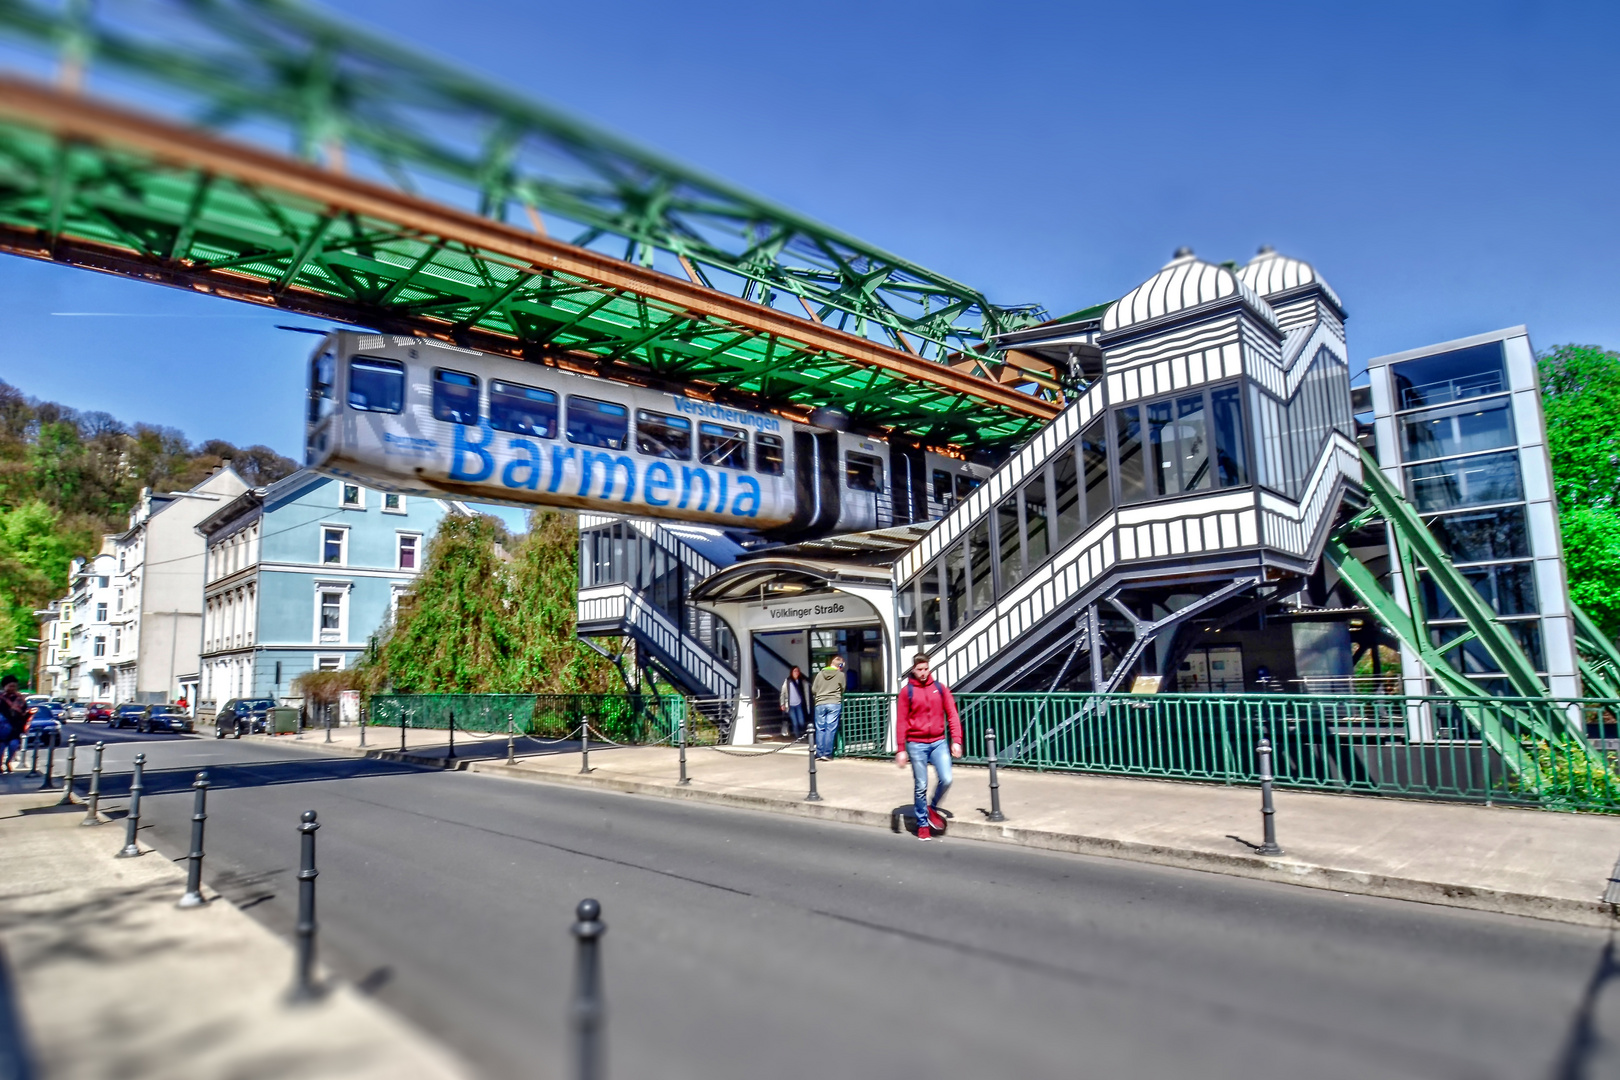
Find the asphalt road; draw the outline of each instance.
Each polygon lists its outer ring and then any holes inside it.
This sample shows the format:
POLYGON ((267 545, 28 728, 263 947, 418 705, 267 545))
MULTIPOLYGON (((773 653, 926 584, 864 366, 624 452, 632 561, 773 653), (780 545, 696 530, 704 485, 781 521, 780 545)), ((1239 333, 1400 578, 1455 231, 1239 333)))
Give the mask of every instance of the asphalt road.
POLYGON ((1042 1077, 1591 1078, 1620 1076, 1620 957, 1608 932, 961 840, 928 845, 882 831, 639 797, 316 756, 284 745, 156 735, 108 745, 108 768, 124 769, 138 746, 150 760, 143 837, 169 858, 186 851, 192 772, 211 769, 206 881, 277 931, 289 935, 294 920, 298 813, 319 811, 321 954, 339 977, 358 984, 464 1054, 494 1079, 564 1075, 574 903, 589 895, 603 901, 610 1071, 618 1078, 1042 1077))

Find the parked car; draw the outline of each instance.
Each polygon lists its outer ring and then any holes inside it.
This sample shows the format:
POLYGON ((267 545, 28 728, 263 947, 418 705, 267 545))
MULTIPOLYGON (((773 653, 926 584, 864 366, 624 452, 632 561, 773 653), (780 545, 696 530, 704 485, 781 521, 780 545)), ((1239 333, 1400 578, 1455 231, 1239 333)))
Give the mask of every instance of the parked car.
POLYGON ((146 707, 141 717, 137 722, 137 731, 144 733, 153 732, 159 730, 184 732, 188 733, 194 730, 192 719, 183 707, 173 704, 154 704, 146 707))
POLYGON ((122 728, 128 726, 137 726, 145 712, 146 706, 135 703, 125 703, 117 706, 113 709, 109 722, 109 726, 115 728, 122 728))
POLYGON ((86 722, 110 722, 112 717, 112 704, 107 702, 89 702, 86 708, 85 718, 86 722))
POLYGON ((71 720, 84 722, 86 720, 88 708, 88 703, 76 701, 68 703, 67 714, 67 718, 71 720))
POLYGON ((63 733, 65 706, 47 699, 33 706, 29 716, 28 730, 38 746, 62 745, 64 741, 63 733))
POLYGON ((216 738, 223 739, 229 735, 238 739, 244 734, 264 733, 269 730, 270 713, 277 705, 273 699, 230 699, 221 706, 216 714, 216 738))

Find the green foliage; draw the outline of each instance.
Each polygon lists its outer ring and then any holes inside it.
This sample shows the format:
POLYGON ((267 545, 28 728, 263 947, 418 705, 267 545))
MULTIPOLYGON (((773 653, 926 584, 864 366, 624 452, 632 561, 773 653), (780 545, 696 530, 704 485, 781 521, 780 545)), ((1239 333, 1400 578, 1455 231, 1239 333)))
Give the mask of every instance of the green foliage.
POLYGON ((424 566, 409 594, 401 598, 395 623, 380 630, 374 647, 360 665, 368 691, 408 693, 600 693, 620 689, 615 669, 574 635, 578 537, 574 516, 553 511, 536 511, 528 534, 514 542, 493 517, 445 517, 429 546, 424 566))
POLYGON ((1571 596, 1611 638, 1620 636, 1620 354, 1593 346, 1564 345, 1554 349, 1539 359, 1549 452, 1558 500, 1571 596))
POLYGON ((62 526, 59 514, 37 498, 12 509, 0 508, 0 635, 0 646, 6 663, 0 673, 18 674, 23 679, 34 654, 30 651, 13 653, 11 649, 27 650, 36 627, 33 611, 49 602, 65 585, 68 567, 73 554, 71 536, 62 526))

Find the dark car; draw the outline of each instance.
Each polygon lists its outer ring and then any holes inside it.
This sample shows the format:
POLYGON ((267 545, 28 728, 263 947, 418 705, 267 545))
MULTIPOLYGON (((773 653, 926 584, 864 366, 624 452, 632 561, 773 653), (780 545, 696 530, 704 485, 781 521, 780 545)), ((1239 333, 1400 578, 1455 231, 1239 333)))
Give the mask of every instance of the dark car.
POLYGON ((110 702, 89 702, 85 709, 85 714, 84 718, 86 722, 110 722, 112 718, 112 706, 110 702))
POLYGON ((161 730, 168 731, 189 732, 193 731, 193 720, 182 706, 171 704, 154 704, 147 706, 137 724, 137 731, 145 733, 161 730))
POLYGON ((124 703, 115 707, 108 722, 110 727, 121 728, 128 726, 137 726, 144 715, 147 706, 134 703, 124 703))
POLYGON ((35 704, 30 711, 27 731, 39 746, 62 745, 64 741, 63 729, 65 725, 66 711, 65 704, 47 700, 35 704))
POLYGON ((229 735, 238 739, 244 734, 264 733, 269 730, 269 714, 276 706, 274 699, 230 699, 221 706, 216 715, 216 738, 223 739, 229 735))

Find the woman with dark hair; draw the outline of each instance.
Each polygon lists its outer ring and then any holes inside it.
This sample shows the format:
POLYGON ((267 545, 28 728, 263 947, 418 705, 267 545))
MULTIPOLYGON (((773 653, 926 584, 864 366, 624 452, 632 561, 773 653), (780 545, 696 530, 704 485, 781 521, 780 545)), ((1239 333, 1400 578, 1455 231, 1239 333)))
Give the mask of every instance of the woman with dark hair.
POLYGON ((791 737, 795 740, 801 737, 807 725, 810 699, 810 685, 799 666, 793 665, 780 690, 779 702, 782 712, 787 716, 791 730, 791 737))
POLYGON ((14 758, 20 748, 22 735, 26 729, 29 711, 26 700, 18 689, 19 683, 15 675, 6 675, 0 682, 0 756, 3 760, 4 772, 12 772, 14 758))

